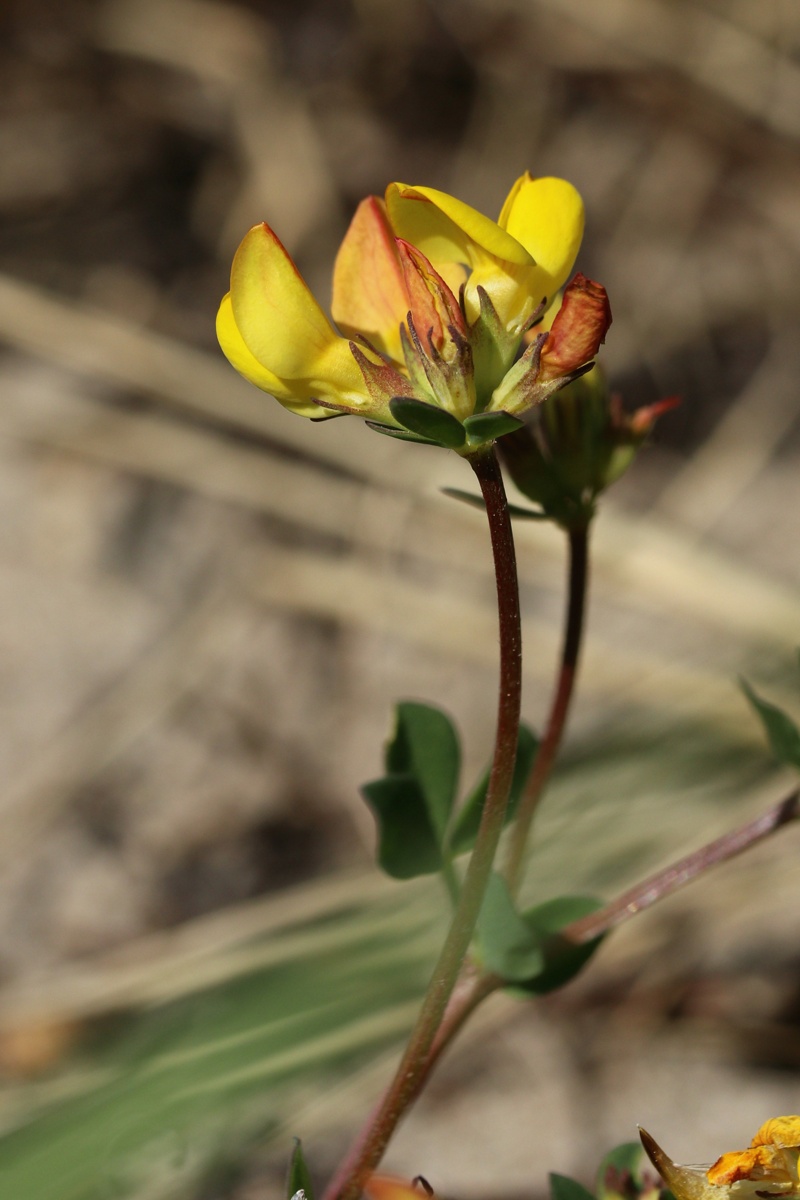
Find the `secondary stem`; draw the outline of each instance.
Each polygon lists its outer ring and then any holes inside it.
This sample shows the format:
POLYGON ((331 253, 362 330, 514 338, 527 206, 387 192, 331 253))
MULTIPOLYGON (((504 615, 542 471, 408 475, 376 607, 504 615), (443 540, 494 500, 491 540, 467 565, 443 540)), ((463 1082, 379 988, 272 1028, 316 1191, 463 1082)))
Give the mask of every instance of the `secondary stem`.
POLYGON ((532 772, 519 807, 510 841, 506 877, 513 894, 519 889, 527 844, 534 816, 550 774, 562 740, 575 683, 583 629, 588 579, 588 525, 569 530, 569 576, 567 613, 557 682, 545 730, 537 751, 532 772))
MULTIPOLYGON (((468 457, 480 485, 487 512, 496 578, 500 641, 499 697, 494 756, 485 806, 473 853, 470 859, 453 919, 436 965, 417 1020, 395 1076, 374 1113, 326 1191, 324 1200, 357 1200, 370 1173, 377 1166, 401 1117, 418 1093, 439 1051, 433 1050, 471 941, 503 827, 515 763, 521 702, 521 633, 518 582, 512 530, 503 482, 493 447, 468 457)), ((454 1016, 457 1026, 472 1009, 467 1003, 462 1017, 454 1016)))
POLYGON ((639 883, 596 912, 569 925, 561 931, 561 936, 573 942, 581 944, 591 941, 672 893, 715 865, 736 856, 789 823, 800 819, 800 791, 795 790, 782 801, 758 817, 735 830, 725 834, 639 883))

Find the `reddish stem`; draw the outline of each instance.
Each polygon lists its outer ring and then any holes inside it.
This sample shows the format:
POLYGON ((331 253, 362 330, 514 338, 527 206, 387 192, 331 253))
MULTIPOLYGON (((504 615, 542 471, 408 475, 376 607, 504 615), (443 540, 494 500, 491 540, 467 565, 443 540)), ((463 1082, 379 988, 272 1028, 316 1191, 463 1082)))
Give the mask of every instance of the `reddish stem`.
POLYGON ((731 859, 786 825, 800 817, 800 790, 796 790, 779 803, 748 823, 724 835, 649 877, 622 894, 603 908, 567 926, 561 931, 564 938, 579 944, 589 942, 679 889, 713 866, 731 859))
POLYGON ((511 891, 515 893, 519 888, 531 826, 542 795, 551 772, 563 737, 575 684, 583 629, 588 580, 588 525, 569 531, 569 599, 557 682, 545 730, 537 750, 533 768, 518 810, 510 840, 506 876, 511 891))
POLYGON ((497 590, 500 643, 499 697, 494 756, 482 818, 453 919, 434 971, 415 1025, 393 1081, 325 1192, 323 1200, 358 1200, 367 1177, 378 1164, 397 1125, 419 1091, 430 1070, 429 1061, 442 1051, 433 1049, 474 932, 504 822, 516 758, 521 700, 521 631, 518 583, 512 530, 502 477, 494 449, 490 446, 468 458, 480 485, 486 508, 492 545, 497 590))

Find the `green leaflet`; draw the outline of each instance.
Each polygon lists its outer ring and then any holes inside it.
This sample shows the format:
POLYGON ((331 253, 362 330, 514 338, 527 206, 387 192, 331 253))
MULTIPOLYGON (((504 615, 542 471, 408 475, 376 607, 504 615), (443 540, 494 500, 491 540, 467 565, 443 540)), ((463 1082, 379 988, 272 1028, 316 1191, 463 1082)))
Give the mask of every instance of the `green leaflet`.
POLYGON ((800 730, 792 719, 781 709, 760 697, 746 680, 740 680, 742 689, 760 719, 767 735, 774 756, 781 762, 800 768, 800 730))
POLYGON ((443 845, 458 787, 461 754, 457 731, 447 715, 435 707, 413 702, 404 702, 397 705, 395 734, 385 750, 386 775, 363 786, 362 793, 375 814, 379 831, 378 860, 382 868, 394 878, 406 879, 440 870, 444 864, 443 845))

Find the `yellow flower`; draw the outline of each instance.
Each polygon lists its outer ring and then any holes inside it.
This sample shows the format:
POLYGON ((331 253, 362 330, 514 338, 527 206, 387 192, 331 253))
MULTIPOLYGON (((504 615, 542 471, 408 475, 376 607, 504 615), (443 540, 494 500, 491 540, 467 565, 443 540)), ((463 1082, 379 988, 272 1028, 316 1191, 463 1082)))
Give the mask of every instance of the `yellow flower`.
POLYGON ((596 350, 608 325, 594 315, 608 309, 603 288, 586 280, 568 290, 551 333, 541 333, 517 363, 524 338, 568 276, 583 234, 583 205, 573 185, 559 179, 532 179, 527 173, 515 182, 496 223, 443 191, 394 183, 388 187, 385 201, 369 196, 359 205, 334 263, 332 323, 317 303, 276 234, 264 222, 248 231, 234 257, 230 289, 219 309, 216 332, 225 355, 240 373, 295 413, 314 419, 341 413, 361 414, 384 433, 450 446, 465 454, 519 425, 518 415, 579 374, 596 350))
POLYGON ((640 1131, 644 1147, 651 1161, 678 1200, 726 1200, 733 1195, 748 1199, 766 1196, 795 1197, 800 1195, 800 1180, 798 1176, 798 1157, 800 1153, 800 1115, 773 1118, 766 1122, 755 1135, 748 1149, 724 1153, 711 1167, 683 1166, 674 1163, 645 1130, 640 1131))

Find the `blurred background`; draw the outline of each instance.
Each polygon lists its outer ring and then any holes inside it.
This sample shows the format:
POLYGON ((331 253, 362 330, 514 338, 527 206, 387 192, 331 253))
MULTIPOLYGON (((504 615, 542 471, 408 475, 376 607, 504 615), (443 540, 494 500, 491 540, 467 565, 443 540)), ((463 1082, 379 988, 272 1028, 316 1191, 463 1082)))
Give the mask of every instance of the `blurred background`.
MULTIPOLYGON (((378 773, 394 697, 416 698, 447 707, 465 735, 465 787, 490 755, 495 689, 493 585, 481 515, 440 495, 442 485, 468 486, 457 458, 380 438, 349 420, 310 426, 241 381, 217 352, 212 323, 237 241, 255 220, 269 220, 325 303, 334 253, 358 199, 396 179, 447 189, 493 215, 521 171, 569 177, 585 197, 589 225, 577 267, 607 286, 615 318, 602 359, 629 408, 677 392, 684 400, 606 503, 597 526, 589 640, 568 747, 541 819, 530 896, 576 890, 607 895, 781 798, 792 782, 777 771, 735 681, 741 673, 777 702, 800 711, 795 656, 799 625, 800 9, 790 0, 49 0, 5 0, 0 9, 0 497, 0 1191, 14 1200, 257 1200, 278 1195, 292 1134, 300 1134, 322 1180, 385 1082, 441 937, 435 883, 389 884, 372 867, 373 828, 357 786, 378 773)), ((792 829, 623 929, 565 994, 533 1007, 495 997, 444 1066, 392 1149, 388 1164, 463 1200, 544 1196, 549 1169, 590 1178, 603 1152, 645 1124, 678 1161, 702 1161, 747 1143, 764 1118, 800 1107, 799 835, 792 829)), ((558 643, 565 549, 555 530, 519 529, 527 650, 525 718, 541 723, 558 643)))

